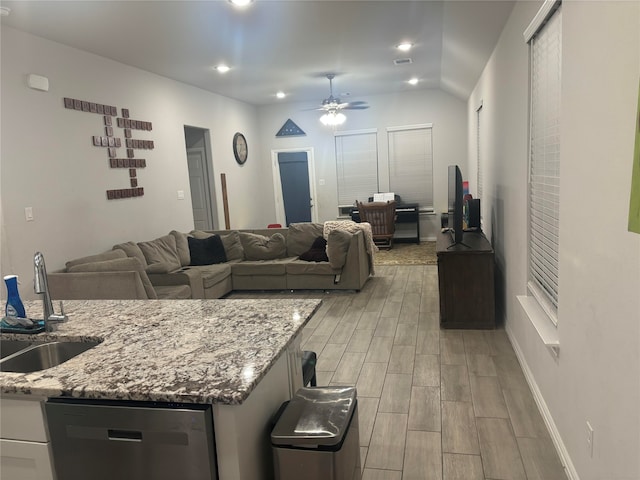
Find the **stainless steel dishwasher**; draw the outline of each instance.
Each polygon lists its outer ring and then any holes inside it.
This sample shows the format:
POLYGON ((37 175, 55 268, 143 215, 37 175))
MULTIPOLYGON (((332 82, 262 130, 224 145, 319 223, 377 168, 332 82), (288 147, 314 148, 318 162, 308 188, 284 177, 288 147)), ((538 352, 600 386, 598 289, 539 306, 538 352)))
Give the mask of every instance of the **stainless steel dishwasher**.
POLYGON ((44 403, 51 441, 57 480, 176 480, 217 480, 212 410, 211 405, 181 404, 146 402, 88 400, 84 399, 53 398, 44 403))

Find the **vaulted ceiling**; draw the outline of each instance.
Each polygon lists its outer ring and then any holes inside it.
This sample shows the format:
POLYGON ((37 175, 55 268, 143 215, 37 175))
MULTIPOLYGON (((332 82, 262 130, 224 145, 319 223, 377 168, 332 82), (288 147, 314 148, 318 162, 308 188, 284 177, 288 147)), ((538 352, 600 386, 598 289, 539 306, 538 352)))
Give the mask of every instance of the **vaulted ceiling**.
POLYGON ((90 52, 216 93, 257 105, 265 105, 277 102, 318 102, 329 95, 326 73, 335 73, 334 92, 346 99, 425 88, 440 88, 464 100, 468 97, 493 49, 513 6, 514 1, 422 1, 256 0, 249 7, 238 9, 225 0, 211 1, 3 1, 1 6, 10 8, 10 15, 2 17, 2 23, 63 44, 90 52), (410 52, 400 52, 395 47, 404 40, 414 44, 410 52), (223 62, 232 68, 225 74, 218 73, 214 67, 223 62), (410 58, 412 62, 396 66, 393 60, 410 58), (406 83, 412 76, 420 79, 416 87, 406 83), (285 99, 277 100, 275 94, 279 91, 286 93, 285 99))

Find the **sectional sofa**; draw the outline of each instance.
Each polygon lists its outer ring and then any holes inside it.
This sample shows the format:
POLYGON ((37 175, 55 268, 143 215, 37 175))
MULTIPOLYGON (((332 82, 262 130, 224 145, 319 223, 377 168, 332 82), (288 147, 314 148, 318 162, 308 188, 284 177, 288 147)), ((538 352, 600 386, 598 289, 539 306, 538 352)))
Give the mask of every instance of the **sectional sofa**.
POLYGON ((220 298, 235 290, 264 290, 333 289, 360 290, 372 274, 373 264, 371 248, 365 238, 365 231, 355 229, 335 229, 325 232, 321 223, 296 223, 287 228, 275 229, 173 232, 147 242, 127 242, 116 245, 109 251, 68 261, 64 270, 49 273, 48 282, 53 299, 153 299, 220 298))

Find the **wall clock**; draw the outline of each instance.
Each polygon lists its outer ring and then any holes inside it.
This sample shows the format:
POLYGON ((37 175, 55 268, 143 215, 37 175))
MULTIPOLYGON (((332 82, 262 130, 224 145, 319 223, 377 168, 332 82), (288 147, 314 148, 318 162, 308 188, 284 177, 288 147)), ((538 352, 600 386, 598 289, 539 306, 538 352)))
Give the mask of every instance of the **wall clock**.
POLYGON ((238 132, 234 135, 233 142, 233 150, 235 158, 238 164, 242 165, 246 162, 248 154, 248 148, 246 139, 244 135, 238 132))

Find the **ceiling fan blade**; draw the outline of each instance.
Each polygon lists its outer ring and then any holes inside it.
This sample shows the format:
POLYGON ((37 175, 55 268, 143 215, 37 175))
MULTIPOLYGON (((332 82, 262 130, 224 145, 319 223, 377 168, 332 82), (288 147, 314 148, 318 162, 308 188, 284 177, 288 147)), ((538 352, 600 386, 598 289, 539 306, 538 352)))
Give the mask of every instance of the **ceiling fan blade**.
POLYGON ((369 107, 369 105, 349 105, 343 108, 345 110, 361 110, 368 109, 369 107))
POLYGON ((352 102, 348 102, 350 106, 366 105, 368 103, 365 101, 350 101, 352 102))

